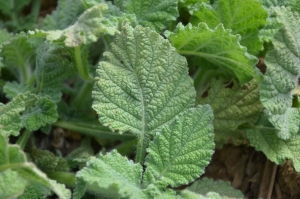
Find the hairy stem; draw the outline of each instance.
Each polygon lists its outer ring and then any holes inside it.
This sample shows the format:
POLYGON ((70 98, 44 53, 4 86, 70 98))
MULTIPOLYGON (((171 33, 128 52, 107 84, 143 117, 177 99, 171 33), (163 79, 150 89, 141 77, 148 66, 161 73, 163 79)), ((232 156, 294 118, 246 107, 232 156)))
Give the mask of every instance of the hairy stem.
POLYGON ((16 143, 17 144, 19 145, 22 150, 24 150, 25 147, 29 138, 30 137, 32 132, 26 129, 18 139, 16 143))
POLYGON ((124 141, 128 140, 132 140, 136 137, 132 134, 126 134, 128 133, 121 134, 115 133, 110 130, 110 129, 99 124, 91 124, 76 122, 62 121, 58 121, 52 125, 71 130, 73 130, 82 134, 99 138, 104 139, 110 139, 124 141))
POLYGON ((75 64, 78 72, 81 78, 83 78, 83 79, 88 81, 92 81, 92 79, 89 75, 87 65, 84 64, 81 56, 81 50, 80 46, 76 46, 75 48, 74 46, 75 58, 75 64))

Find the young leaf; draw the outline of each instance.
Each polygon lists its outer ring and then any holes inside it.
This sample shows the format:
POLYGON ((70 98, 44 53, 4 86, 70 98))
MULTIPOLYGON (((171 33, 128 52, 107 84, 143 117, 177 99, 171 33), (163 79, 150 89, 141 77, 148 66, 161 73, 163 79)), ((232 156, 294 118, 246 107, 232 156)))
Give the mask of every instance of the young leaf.
POLYGON ((177 54, 174 49, 167 40, 163 39, 160 35, 148 28, 144 28, 139 26, 134 29, 128 25, 123 28, 121 34, 117 35, 114 42, 112 43, 110 52, 104 54, 106 61, 100 63, 99 67, 96 72, 97 77, 92 96, 94 100, 93 107, 99 115, 101 121, 105 126, 109 126, 113 130, 119 130, 121 133, 130 130, 133 134, 138 135, 142 150, 137 152, 137 159, 142 160, 145 154, 145 150, 148 146, 149 136, 159 131, 163 125, 170 123, 176 115, 193 106, 194 105, 195 93, 192 80, 188 75, 187 64, 185 58, 177 54))
POLYGON ((249 139, 251 144, 255 149, 263 152, 267 157, 269 159, 277 164, 282 164, 287 158, 292 160, 296 171, 300 173, 300 135, 297 134, 289 139, 283 140, 278 137, 275 132, 277 131, 268 120, 267 116, 263 115, 260 119, 255 128, 248 130, 247 136, 249 139))
POLYGON ((99 4, 90 8, 83 13, 78 19, 75 24, 67 28, 62 31, 49 31, 48 40, 54 40, 63 39, 66 46, 73 47, 79 46, 83 44, 88 44, 96 41, 100 35, 107 34, 113 35, 118 32, 117 27, 118 22, 117 18, 109 15, 110 14, 105 14, 108 7, 106 4, 99 4))
POLYGON ((189 109, 180 115, 169 125, 164 127, 160 133, 156 135, 153 142, 150 143, 150 147, 147 149, 148 155, 146 158, 145 164, 147 168, 145 172, 145 176, 144 183, 148 184, 153 183, 165 187, 169 185, 175 187, 183 184, 187 184, 203 173, 205 168, 209 162, 214 151, 213 134, 213 124, 212 126, 213 114, 211 108, 207 105, 205 106, 199 106, 196 108, 189 109))
POLYGON ((27 199, 31 198, 38 199, 43 199, 47 198, 47 196, 51 195, 51 190, 48 188, 37 183, 33 183, 28 186, 27 186, 22 195, 17 198, 20 199, 27 199))
POLYGON ((263 48, 262 43, 258 36, 259 28, 262 28, 266 23, 268 12, 262 7, 262 3, 256 0, 247 0, 247 3, 243 0, 218 0, 211 6, 202 4, 199 10, 193 12, 193 16, 191 19, 191 23, 196 26, 201 22, 206 23, 210 28, 214 28, 221 22, 226 29, 231 29, 233 34, 240 34, 241 38, 240 42, 243 46, 247 47, 248 52, 252 54, 257 54, 263 48))
POLYGON ((178 16, 177 4, 177 0, 130 0, 124 2, 124 12, 127 13, 131 14, 135 14, 136 17, 138 21, 138 24, 155 30, 160 33, 168 24, 169 26, 170 21, 175 21, 178 16))
POLYGON ((58 117, 58 114, 56 108, 56 104, 48 98, 44 97, 40 97, 36 95, 28 93, 24 95, 24 99, 26 102, 26 110, 22 115, 22 125, 29 130, 32 131, 39 129, 42 126, 46 126, 44 125, 50 124, 56 121, 58 117))
POLYGON ((56 10, 50 15, 47 16, 44 21, 44 30, 62 30, 66 28, 75 22, 80 14, 84 12, 85 8, 81 1, 77 0, 59 0, 58 3, 56 10))
POLYGON ((20 112, 26 111, 25 110, 25 102, 23 101, 21 96, 14 98, 13 100, 8 103, 4 105, 5 104, 0 103, 0 135, 5 136, 3 137, 7 138, 11 135, 17 136, 18 135, 21 128, 21 121, 20 112))
POLYGON ((259 86, 258 81, 254 79, 248 83, 242 86, 240 86, 237 82, 233 82, 233 87, 228 89, 221 79, 219 80, 213 79, 210 83, 210 88, 208 91, 208 96, 205 98, 198 97, 197 104, 210 104, 214 112, 214 126, 215 132, 222 133, 226 133, 226 131, 233 131, 237 130, 238 126, 245 123, 249 123, 253 124, 256 123, 259 117, 263 110, 263 107, 259 99, 259 86))
POLYGON ((20 34, 15 36, 10 40, 9 41, 4 43, 2 47, 0 45, 0 56, 3 57, 4 61, 4 66, 5 66, 10 69, 21 83, 27 83, 29 80, 30 76, 32 72, 32 66, 34 55, 34 48, 27 42, 27 38, 24 34, 20 34))
MULTIPOLYGON (((21 183, 25 180, 29 182, 38 183, 52 190, 62 199, 67 199, 71 198, 71 194, 69 190, 65 188, 65 186, 59 184, 52 180, 49 180, 46 175, 37 169, 32 163, 28 163, 25 155, 20 149, 18 145, 9 145, 6 141, 4 136, 0 135, 0 174, 6 171, 12 170, 16 172, 19 178, 24 179, 19 181, 15 181, 15 183, 21 183)), ((3 190, 9 190, 12 185, 5 183, 3 190)))
POLYGON ((278 19, 283 25, 283 26, 274 37, 273 42, 274 49, 268 52, 265 59, 265 63, 267 66, 267 70, 261 83, 260 98, 263 105, 268 111, 269 121, 275 126, 278 131, 275 131, 280 139, 288 139, 294 136, 299 131, 299 126, 300 114, 298 110, 291 108, 292 104, 292 90, 296 87, 300 71, 300 60, 299 62, 300 54, 298 46, 300 43, 300 29, 298 25, 300 22, 300 18, 298 14, 293 12, 288 8, 281 7, 283 8, 273 8, 278 19))
POLYGON ((221 68, 227 75, 232 76, 232 72, 239 79, 241 84, 246 83, 256 76, 254 69, 257 59, 246 52, 246 48, 239 44, 240 37, 236 35, 232 35, 229 30, 224 29, 223 25, 219 25, 214 29, 210 29, 205 23, 201 23, 196 27, 192 27, 191 24, 184 26, 180 23, 174 33, 169 34, 169 38, 172 44, 177 50, 178 53, 184 55, 196 56, 201 67, 213 68, 221 68))
POLYGON ((140 183, 142 176, 142 167, 140 164, 136 164, 126 158, 122 157, 115 149, 113 151, 105 155, 101 155, 99 158, 93 157, 87 162, 87 166, 80 170, 76 175, 79 180, 83 180, 88 186, 95 186, 93 189, 97 190, 97 193, 101 193, 108 198, 123 198, 142 199, 147 197, 142 191, 140 187, 140 183))
POLYGON ((35 71, 37 86, 36 93, 43 93, 40 95, 49 97, 52 101, 56 102, 60 101, 61 95, 60 91, 63 85, 63 82, 74 75, 75 69, 70 59, 70 55, 67 49, 51 44, 44 43, 38 47, 37 52, 36 50, 37 55, 36 62, 36 73, 35 71))

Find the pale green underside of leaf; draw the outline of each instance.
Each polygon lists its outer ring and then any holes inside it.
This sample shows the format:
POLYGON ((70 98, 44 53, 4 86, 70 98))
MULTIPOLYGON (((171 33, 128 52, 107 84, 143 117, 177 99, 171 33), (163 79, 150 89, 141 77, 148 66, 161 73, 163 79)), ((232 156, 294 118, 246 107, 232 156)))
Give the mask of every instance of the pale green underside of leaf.
POLYGON ((0 103, 0 135, 5 136, 3 137, 7 138, 11 135, 17 136, 18 135, 21 128, 21 121, 20 112, 23 112, 25 109, 25 105, 24 101, 20 98, 17 98, 4 105, 5 104, 0 103))
POLYGON ((268 120, 266 116, 267 115, 263 115, 258 123, 254 129, 248 130, 247 135, 249 139, 251 144, 255 149, 263 152, 267 157, 269 159, 277 164, 282 164, 287 158, 292 160, 295 168, 298 173, 300 170, 300 134, 293 136, 289 139, 285 140, 280 139, 276 134, 276 130, 268 120))
POLYGON ((190 182, 201 175, 208 164, 214 151, 214 142, 213 127, 212 123, 213 119, 213 114, 211 108, 207 105, 205 106, 200 106, 193 108, 187 110, 180 115, 169 125, 164 127, 161 132, 156 135, 153 142, 150 143, 150 147, 147 149, 148 155, 145 162, 146 167, 144 183, 149 184, 153 183, 165 187, 169 185, 172 187, 176 187, 190 182))
POLYGON ((165 124, 169 123, 177 114, 194 105, 195 93, 192 80, 188 75, 187 64, 185 58, 177 54, 174 49, 167 40, 163 39, 160 35, 148 28, 138 27, 134 29, 129 26, 125 26, 120 34, 116 36, 115 41, 112 43, 110 52, 104 54, 106 61, 100 63, 96 76, 96 80, 92 96, 94 100, 93 107, 99 115, 101 121, 105 126, 109 126, 113 130, 117 130, 124 132, 129 130, 136 135, 145 136, 158 131, 165 124))
POLYGON ((260 89, 261 101, 264 107, 268 110, 269 120, 276 128, 278 137, 282 139, 289 139, 297 133, 299 129, 299 122, 300 116, 298 110, 291 108, 292 104, 292 91, 296 88, 300 71, 300 51, 299 47, 300 43, 300 25, 299 27, 300 20, 299 15, 290 11, 290 9, 282 7, 273 9, 279 21, 282 22, 283 26, 274 37, 273 42, 274 49, 268 53, 265 59, 265 63, 267 66, 267 71, 264 76, 264 78, 260 85, 260 89))
POLYGON ((242 124, 246 123, 255 124, 263 110, 263 107, 260 101, 259 96, 259 86, 257 80, 254 79, 248 83, 242 86, 239 85, 238 82, 233 82, 233 88, 226 88, 227 85, 223 83, 222 79, 218 80, 214 79, 210 81, 210 87, 208 91, 208 95, 205 99, 198 95, 197 104, 208 104, 212 107, 214 114, 214 128, 216 133, 226 133, 229 131, 233 131, 237 130, 238 126, 242 124))
MULTIPOLYGON (((71 199, 71 194, 70 190, 66 189, 64 185, 56 183, 55 181, 48 179, 46 175, 36 168, 33 164, 26 161, 25 153, 21 151, 18 145, 9 145, 6 141, 4 136, 0 135, 0 172, 8 171, 8 169, 11 169, 17 173, 19 178, 31 182, 38 183, 49 188, 55 192, 61 199, 71 199)), ((11 185, 5 183, 6 187, 5 189, 9 190, 11 185)))
POLYGON ((240 190, 237 190, 232 187, 230 182, 223 181, 219 180, 220 181, 214 181, 213 179, 205 178, 201 178, 203 179, 197 181, 187 188, 190 191, 200 194, 205 195, 209 193, 210 192, 214 192, 220 195, 222 199, 239 198, 244 198, 244 196, 240 190))
POLYGON ((202 4, 198 11, 194 11, 191 19, 191 23, 196 26, 201 22, 205 23, 211 28, 215 28, 220 22, 227 29, 231 29, 233 34, 241 34, 241 39, 240 43, 247 48, 248 52, 252 54, 257 54, 263 47, 258 35, 259 28, 262 28, 266 23, 266 19, 268 15, 266 10, 262 6, 260 1, 254 0, 247 0, 245 3, 245 0, 218 0, 211 6, 202 4))
POLYGON ((59 0, 55 11, 52 12, 51 15, 47 15, 44 21, 44 30, 62 30, 73 24, 77 19, 77 18, 80 14, 84 12, 85 8, 81 0, 59 0))
POLYGON ((241 84, 245 83, 249 81, 256 76, 254 69, 257 59, 253 56, 248 54, 245 47, 241 46, 239 42, 240 38, 238 35, 232 35, 229 30, 224 29, 223 25, 219 25, 214 29, 210 29, 205 23, 201 23, 196 27, 192 27, 191 24, 184 27, 182 24, 179 24, 175 32, 170 34, 169 38, 172 44, 177 50, 178 54, 195 56, 200 60, 197 62, 201 64, 201 61, 208 61, 212 67, 217 67, 221 68, 229 74, 234 74, 239 80, 241 84))
POLYGON ((177 0, 130 0, 124 2, 124 12, 130 14, 135 14, 139 24, 145 27, 150 27, 150 28, 155 30, 160 33, 164 28, 169 25, 170 21, 175 21, 178 16, 177 4, 177 0))
POLYGON ((125 198, 140 199, 147 198, 146 194, 143 193, 140 187, 140 183, 142 176, 142 167, 140 164, 136 164, 132 161, 130 161, 126 158, 121 156, 115 149, 113 151, 105 155, 101 155, 99 158, 93 157, 87 162, 87 166, 78 172, 77 172, 76 176, 79 180, 83 180, 87 185, 87 186, 92 185, 97 186, 93 189, 97 189, 97 193, 102 192, 106 198, 125 198))
POLYGON ((281 6, 290 7, 292 11, 295 11, 299 13, 300 11, 300 1, 298 0, 262 0, 264 6, 266 6, 268 8, 272 7, 281 6))
POLYGON ((16 198, 23 193, 24 190, 28 182, 19 176, 18 173, 9 169, 8 169, 3 172, 0 173, 0 198, 3 199, 12 199, 16 198))
POLYGON ((83 44, 88 44, 97 41, 98 37, 102 35, 107 34, 113 35, 118 32, 117 28, 118 22, 118 17, 114 17, 109 14, 108 7, 106 4, 99 4, 90 8, 83 13, 73 25, 63 30, 43 31, 47 34, 47 39, 50 41, 63 40, 66 46, 73 47, 79 46, 83 44))

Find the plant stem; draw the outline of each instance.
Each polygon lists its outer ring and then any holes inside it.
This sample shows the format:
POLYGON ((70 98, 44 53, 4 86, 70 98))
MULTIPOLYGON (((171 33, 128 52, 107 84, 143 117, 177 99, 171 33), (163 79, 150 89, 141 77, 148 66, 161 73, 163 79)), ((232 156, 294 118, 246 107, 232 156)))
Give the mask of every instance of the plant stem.
POLYGON ((59 183, 65 184, 66 186, 71 188, 75 188, 76 184, 76 177, 74 173, 68 172, 46 172, 47 176, 52 179, 57 181, 59 183))
POLYGON ((127 133, 121 134, 115 133, 111 131, 108 127, 105 127, 99 124, 91 124, 76 122, 62 121, 58 121, 52 125, 75 131, 83 134, 86 135, 103 139, 107 139, 124 141, 131 140, 135 138, 136 137, 132 134, 127 133))
POLYGON ((144 159, 146 154, 146 150, 149 145, 150 141, 149 135, 147 134, 146 134, 142 137, 140 137, 138 138, 137 149, 135 162, 140 164, 143 165, 144 159))
POLYGON ((25 147, 29 138, 30 137, 32 132, 26 129, 19 138, 16 143, 20 146, 20 147, 23 151, 25 147))
POLYGON ((81 55, 81 50, 80 46, 76 46, 75 48, 74 46, 75 59, 76 67, 80 76, 81 77, 85 80, 90 81, 94 80, 89 76, 87 65, 83 64, 83 61, 81 55))
POLYGON ((78 109, 82 108, 87 102, 90 98, 93 87, 93 83, 85 81, 81 87, 79 91, 75 97, 71 104, 72 107, 76 107, 78 109))

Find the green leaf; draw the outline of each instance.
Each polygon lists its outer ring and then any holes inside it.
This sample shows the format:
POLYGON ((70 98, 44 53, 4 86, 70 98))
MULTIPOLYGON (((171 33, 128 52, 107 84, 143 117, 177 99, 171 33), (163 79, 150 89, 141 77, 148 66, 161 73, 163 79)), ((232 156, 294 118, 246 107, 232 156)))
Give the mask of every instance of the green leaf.
POLYGON ((177 54, 174 49, 167 40, 163 39, 160 35, 148 28, 144 28, 139 26, 134 29, 129 26, 125 26, 120 34, 116 36, 115 40, 111 45, 111 51, 105 53, 105 61, 101 62, 96 72, 96 80, 92 96, 94 100, 93 107, 99 115, 101 121, 105 126, 109 126, 113 130, 119 130, 120 133, 130 130, 133 134, 138 135, 142 150, 137 152, 137 159, 143 160, 149 140, 149 136, 159 131, 163 125, 170 123, 174 118, 178 114, 194 105, 195 93, 192 80, 188 75, 188 70, 185 58, 177 54))
POLYGON ((54 122, 57 120, 58 116, 56 104, 48 98, 44 97, 40 97, 36 95, 31 94, 28 94, 24 95, 26 103, 26 110, 22 115, 22 125, 29 130, 32 131, 39 129, 41 126, 45 126, 54 122))
POLYGON ((52 101, 56 102, 60 101, 61 97, 61 93, 60 91, 63 85, 63 82, 74 75, 75 69, 72 62, 69 54, 68 49, 57 46, 57 45, 45 43, 39 46, 37 50, 36 67, 35 76, 36 74, 36 80, 37 84, 36 93, 41 93, 41 95, 49 97, 52 101))
POLYGON ((277 7, 281 6, 290 7, 292 11, 298 12, 299 14, 300 10, 300 1, 298 0, 263 0, 263 5, 267 7, 268 8, 274 7, 279 6, 277 7))
MULTIPOLYGON (((64 199, 71 199, 71 192, 62 185, 58 184, 54 181, 48 179, 46 175, 37 169, 32 163, 28 163, 25 155, 20 149, 18 145, 9 145, 6 141, 4 136, 0 135, 0 174, 3 174, 3 172, 11 170, 15 171, 18 175, 19 179, 20 178, 24 180, 16 181, 16 183, 21 182, 25 180, 29 182, 38 183, 52 190, 57 194, 59 198, 64 199)), ((11 185, 6 182, 4 190, 10 190, 11 185)))
POLYGON ((268 111, 269 121, 275 126, 278 131, 275 131, 280 139, 288 139, 294 136, 298 132, 299 128, 300 112, 292 107, 292 91, 296 88, 298 79, 300 72, 300 52, 299 48, 300 40, 300 29, 299 27, 300 19, 298 14, 293 12, 288 8, 283 7, 274 9, 276 15, 279 21, 282 22, 283 26, 274 37, 273 42, 274 49, 268 52, 264 61, 267 66, 267 70, 261 83, 260 98, 263 105, 268 111))
POLYGON ((232 187, 230 182, 220 181, 222 180, 216 181, 215 181, 212 179, 206 178, 202 178, 202 179, 197 181, 194 183, 189 187, 188 186, 188 190, 204 195, 208 194, 210 192, 214 192, 219 194, 223 199, 238 198, 244 198, 244 196, 240 190, 237 190, 232 187))
POLYGON ((28 82, 32 72, 32 66, 34 59, 34 48, 27 41, 27 36, 24 35, 26 34, 20 34, 15 36, 10 40, 9 41, 4 43, 2 47, 0 45, 0 56, 3 57, 4 61, 4 66, 10 69, 21 83, 26 83, 28 82))
POLYGON ((105 155, 101 155, 99 158, 93 157, 87 162, 87 166, 78 172, 77 172, 76 176, 79 180, 83 180, 88 186, 95 186, 94 189, 97 190, 97 193, 101 193, 107 198, 123 198, 142 199, 147 197, 142 191, 140 187, 140 183, 142 176, 142 167, 140 164, 136 164, 126 158, 122 157, 115 149, 113 151, 105 155))
POLYGON ((277 164, 282 164, 287 158, 292 160, 295 168, 298 173, 300 170, 300 134, 293 136, 289 139, 285 140, 280 139, 276 134, 276 130, 268 120, 267 116, 263 115, 260 119, 255 128, 248 130, 247 135, 249 139, 251 144, 256 150, 261 151, 266 155, 268 159, 269 159, 277 164))
POLYGON ((37 183, 33 183, 28 186, 27 186, 22 195, 17 198, 20 199, 27 199, 31 198, 38 199, 44 199, 48 196, 51 195, 51 190, 37 183))
POLYGON ((177 50, 178 53, 183 55, 190 56, 196 56, 201 67, 214 68, 218 68, 222 70, 224 74, 231 77, 233 73, 239 79, 241 84, 246 83, 256 76, 254 68, 258 59, 253 56, 248 54, 245 47, 241 46, 239 42, 240 38, 238 35, 232 35, 229 30, 224 29, 223 25, 219 25, 214 29, 210 29, 205 23, 201 23, 196 27, 192 27, 191 24, 184 26, 180 23, 174 33, 169 34, 169 38, 172 44, 177 50))
POLYGON ((105 4, 99 4, 90 8, 83 13, 78 19, 75 24, 67 28, 62 31, 57 31, 49 32, 50 36, 48 36, 48 40, 54 40, 63 39, 66 46, 72 47, 79 46, 83 44, 88 44, 96 41, 100 35, 108 34, 113 35, 118 32, 117 28, 118 22, 117 18, 109 15, 105 15, 106 11, 109 7, 105 4))
POLYGON ((77 19, 78 16, 84 12, 85 8, 81 1, 77 0, 59 0, 58 3, 56 10, 50 15, 47 16, 44 21, 44 30, 62 30, 73 24, 77 19))
POLYGON ((6 98, 11 99, 12 99, 17 96, 17 95, 21 93, 25 93, 27 91, 33 91, 35 90, 28 85, 24 84, 18 84, 18 83, 14 81, 15 82, 6 82, 3 88, 3 92, 5 93, 6 98))
POLYGON ((0 9, 1 13, 5 15, 9 15, 10 16, 12 12, 19 13, 23 8, 25 6, 30 3, 30 0, 21 0, 23 1, 13 0, 8 1, 4 0, 0 0, 0 9))
POLYGON ((3 137, 7 138, 11 135, 17 136, 18 135, 21 128, 21 118, 19 114, 24 111, 25 111, 25 104, 21 96, 14 98, 13 100, 8 103, 4 105, 5 104, 0 103, 0 135, 5 136, 3 137))
POLYGON ((210 28, 214 28, 221 22, 226 29, 231 29, 233 34, 240 34, 241 38, 240 42, 243 46, 247 47, 248 52, 252 54, 257 54, 263 48, 262 43, 258 36, 259 29, 263 27, 266 23, 268 13, 262 6, 262 2, 255 0, 247 0, 247 3, 243 0, 218 0, 212 6, 203 4, 200 7, 198 11, 194 11, 191 19, 191 23, 196 26, 201 22, 206 23, 210 28))
POLYGON ((169 185, 172 187, 176 187, 190 182, 201 175, 208 164, 214 151, 214 147, 213 138, 214 140, 212 120, 213 122, 213 114, 211 108, 207 105, 205 106, 199 106, 196 108, 189 109, 176 118, 169 126, 165 126, 160 133, 157 134, 150 146, 147 150, 148 154, 146 158, 145 164, 147 168, 145 172, 145 177, 144 182, 147 184, 153 183, 165 187, 169 185))
POLYGON ((155 30, 159 33, 169 25, 171 21, 175 21, 178 16, 177 4, 177 0, 130 0, 124 2, 124 12, 127 13, 131 14, 135 14, 136 17, 138 21, 138 24, 141 25, 145 27, 149 27, 154 30, 155 30))
POLYGON ((208 96, 204 98, 198 96, 197 104, 210 104, 213 110, 214 114, 214 126, 215 132, 220 133, 227 133, 227 131, 233 131, 237 130, 238 126, 245 123, 255 124, 263 110, 263 107, 260 101, 259 94, 259 86, 258 82, 254 79, 245 85, 241 86, 236 82, 234 80, 232 88, 228 88, 226 84, 223 83, 222 79, 217 80, 213 79, 209 83, 210 88, 208 91, 208 96))
POLYGON ((8 169, 3 172, 0 173, 0 198, 5 199, 11 199, 16 198, 23 193, 24 190, 28 182, 19 176, 18 173, 9 169, 8 169))
POLYGON ((69 169, 69 167, 66 160, 64 158, 57 156, 54 155, 54 154, 47 150, 42 150, 35 148, 34 148, 30 150, 30 155, 34 162, 38 168, 45 172, 58 171, 68 171, 69 169))

